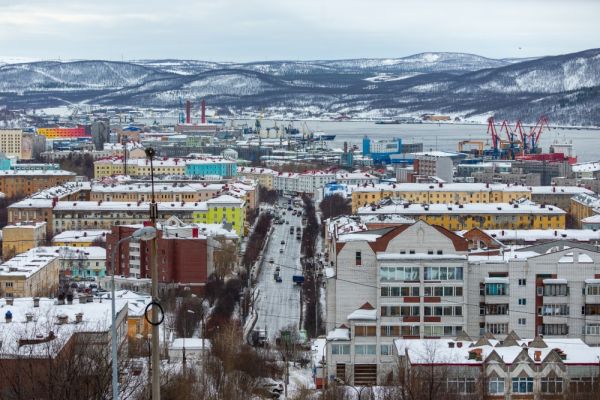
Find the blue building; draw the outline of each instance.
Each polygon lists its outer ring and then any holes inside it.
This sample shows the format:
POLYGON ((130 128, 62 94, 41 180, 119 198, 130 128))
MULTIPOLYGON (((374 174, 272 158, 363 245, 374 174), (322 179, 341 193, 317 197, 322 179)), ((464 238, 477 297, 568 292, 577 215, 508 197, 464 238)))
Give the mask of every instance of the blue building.
POLYGON ((217 175, 226 178, 237 176, 237 163, 236 161, 221 159, 210 159, 194 160, 187 161, 186 166, 186 175, 191 176, 203 176, 210 175, 214 176, 217 175))
POLYGON ((382 140, 373 140, 366 136, 363 139, 362 154, 366 157, 368 156, 372 158, 374 164, 390 164, 391 162, 390 155, 403 153, 403 146, 401 138, 397 138, 382 140))

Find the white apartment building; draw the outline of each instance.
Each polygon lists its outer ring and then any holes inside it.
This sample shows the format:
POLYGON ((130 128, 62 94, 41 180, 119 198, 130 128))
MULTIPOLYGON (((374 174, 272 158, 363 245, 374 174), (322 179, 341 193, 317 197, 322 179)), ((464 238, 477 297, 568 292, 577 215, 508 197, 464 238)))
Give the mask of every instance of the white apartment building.
POLYGON ((0 129, 0 152, 5 154, 8 157, 15 157, 19 160, 21 158, 22 144, 22 138, 23 134, 21 129, 0 129))
POLYGON ((512 330, 520 337, 543 336, 547 338, 581 339, 590 345, 600 345, 600 253, 589 246, 563 240, 538 245, 497 255, 467 255, 468 244, 465 239, 441 227, 418 221, 412 224, 338 235, 334 233, 329 240, 329 257, 332 267, 326 268, 327 284, 327 342, 328 376, 343 372, 363 384, 371 382, 375 375, 381 382, 397 361, 392 354, 393 339, 456 337, 463 332, 474 338, 490 333, 502 341, 512 330))
POLYGON ((441 179, 445 182, 452 182, 453 178, 453 163, 452 158, 456 154, 439 151, 431 151, 427 152, 414 153, 415 157, 414 171, 420 175, 437 177, 441 179))

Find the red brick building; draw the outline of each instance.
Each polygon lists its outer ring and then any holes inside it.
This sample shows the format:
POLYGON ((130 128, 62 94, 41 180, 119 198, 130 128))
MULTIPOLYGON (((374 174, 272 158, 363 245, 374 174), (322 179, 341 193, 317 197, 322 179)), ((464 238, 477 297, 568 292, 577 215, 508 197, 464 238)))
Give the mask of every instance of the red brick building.
MULTIPOLYGON (((181 286, 205 286, 212 269, 212 253, 209 249, 209 238, 201 234, 198 228, 191 228, 191 235, 187 237, 179 237, 171 236, 164 238, 162 230, 158 231, 157 247, 159 283, 181 286)), ((116 275, 138 278, 151 278, 150 252, 151 241, 148 242, 123 242, 117 254, 116 271, 116 275)), ((107 237, 107 275, 112 271, 111 258, 112 250, 117 241, 130 235, 138 228, 131 226, 113 226, 111 232, 107 237)))

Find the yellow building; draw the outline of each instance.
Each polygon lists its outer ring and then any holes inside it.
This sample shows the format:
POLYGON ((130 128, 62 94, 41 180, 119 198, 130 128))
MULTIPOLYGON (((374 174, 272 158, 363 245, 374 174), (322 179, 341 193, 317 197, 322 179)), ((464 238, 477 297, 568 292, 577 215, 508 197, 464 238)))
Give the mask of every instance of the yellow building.
POLYGON ((23 134, 21 129, 0 129, 0 152, 4 154, 9 157, 15 157, 19 159, 21 158, 22 146, 22 138, 23 134))
POLYGON ((467 203, 506 203, 521 199, 531 199, 531 188, 524 186, 497 184, 473 183, 400 183, 398 184, 382 184, 371 186, 354 188, 352 194, 352 212, 356 212, 358 208, 375 203, 387 198, 409 201, 413 203, 432 204, 467 203))
POLYGON ((251 167, 238 167, 238 176, 242 176, 251 179, 255 181, 260 185, 264 187, 269 190, 273 190, 274 178, 277 172, 267 168, 251 167))
POLYGON ((541 205, 528 202, 511 204, 505 203, 492 203, 480 204, 470 203, 457 205, 453 204, 405 204, 389 201, 389 204, 384 204, 377 206, 367 206, 358 209, 358 215, 400 215, 410 218, 423 220, 432 225, 440 225, 447 229, 455 231, 460 230, 469 230, 473 228, 488 229, 564 229, 566 224, 566 212, 558 207, 541 205))
MULTIPOLYGON (((98 179, 109 176, 120 175, 143 176, 150 176, 150 162, 146 159, 127 159, 127 171, 125 171, 125 166, 122 159, 114 158, 109 159, 99 160, 94 162, 94 177, 98 179)), ((185 175, 185 162, 179 159, 157 159, 153 161, 154 175, 185 175)))
POLYGON ((245 232, 245 202, 232 196, 225 195, 206 201, 207 211, 201 210, 193 212, 193 222, 207 224, 221 224, 225 222, 231 224, 233 228, 239 236, 244 236, 245 232))
POLYGON ((97 245, 101 242, 105 243, 106 237, 110 232, 110 230, 74 230, 70 231, 65 231, 55 235, 52 239, 52 245, 57 246, 82 247, 89 247, 97 245))
POLYGON ((14 225, 5 226, 2 230, 2 256, 3 260, 7 260, 17 254, 23 253, 33 248, 44 244, 46 237, 46 222, 28 222, 26 223, 18 223, 14 225))
POLYGON ((600 195, 585 193, 581 193, 571 198, 570 209, 570 215, 575 225, 581 229, 582 224, 581 221, 586 218, 600 213, 600 195))
POLYGON ((60 269, 59 254, 55 252, 53 248, 38 247, 17 255, 10 260, 0 265, 0 297, 36 297, 45 296, 47 297, 55 295, 59 285, 59 273, 60 269))

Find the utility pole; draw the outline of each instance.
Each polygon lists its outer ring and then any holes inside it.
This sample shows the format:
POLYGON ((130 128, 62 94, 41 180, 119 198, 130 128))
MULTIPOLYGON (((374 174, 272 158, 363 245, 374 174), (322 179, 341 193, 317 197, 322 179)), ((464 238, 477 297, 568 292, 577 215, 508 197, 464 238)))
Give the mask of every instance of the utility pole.
MULTIPOLYGON (((152 400, 160 400, 160 354, 159 331, 159 327, 158 276, 157 253, 157 238, 152 239, 151 248, 151 277, 152 285, 151 290, 153 304, 152 311, 152 366, 152 400)), ((155 150, 150 147, 146 149, 146 154, 150 161, 151 181, 151 201, 149 210, 150 214, 151 225, 156 227, 156 222, 158 211, 155 199, 154 187, 153 164, 153 158, 155 155, 155 150)))

